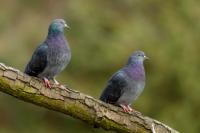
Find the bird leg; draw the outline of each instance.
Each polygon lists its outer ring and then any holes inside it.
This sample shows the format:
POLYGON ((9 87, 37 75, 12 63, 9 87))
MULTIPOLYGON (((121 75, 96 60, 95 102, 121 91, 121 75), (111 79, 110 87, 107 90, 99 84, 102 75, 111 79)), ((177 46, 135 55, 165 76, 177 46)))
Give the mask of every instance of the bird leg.
POLYGON ((48 79, 44 77, 43 80, 45 87, 50 88, 51 90, 51 85, 49 80, 48 79))
POLYGON ((128 107, 126 105, 120 104, 120 108, 121 106, 122 108, 124 111, 124 112, 128 113, 129 111, 128 107))

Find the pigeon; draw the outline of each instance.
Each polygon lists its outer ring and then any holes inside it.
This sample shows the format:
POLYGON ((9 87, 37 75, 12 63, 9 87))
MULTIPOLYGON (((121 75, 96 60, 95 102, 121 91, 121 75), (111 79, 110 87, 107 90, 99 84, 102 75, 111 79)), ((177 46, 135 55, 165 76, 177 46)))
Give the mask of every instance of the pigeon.
POLYGON ((128 113, 133 111, 133 110, 130 106, 132 102, 136 100, 141 93, 142 93, 145 86, 145 72, 143 64, 144 60, 149 58, 143 53, 145 52, 142 51, 135 51, 130 57, 128 60, 128 63, 122 68, 112 75, 112 76, 109 80, 103 92, 100 97, 100 100, 107 103, 119 106, 126 112, 128 113))
POLYGON ((56 82, 55 76, 57 75, 67 66, 71 59, 71 51, 67 41, 64 35, 64 27, 69 28, 69 27, 63 19, 55 19, 50 23, 48 31, 48 34, 44 42, 37 47, 32 56, 25 69, 25 73, 31 76, 39 77, 39 78, 43 79, 44 83, 44 84, 47 88, 51 88, 50 80, 52 80, 55 84, 59 84, 57 80, 56 82))

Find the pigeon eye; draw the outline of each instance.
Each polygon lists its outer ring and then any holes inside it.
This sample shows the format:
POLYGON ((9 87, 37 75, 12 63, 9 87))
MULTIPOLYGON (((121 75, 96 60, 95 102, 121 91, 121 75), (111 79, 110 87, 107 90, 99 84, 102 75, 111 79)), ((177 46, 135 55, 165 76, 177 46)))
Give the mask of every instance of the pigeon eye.
POLYGON ((60 21, 60 24, 64 25, 65 23, 66 22, 60 21))

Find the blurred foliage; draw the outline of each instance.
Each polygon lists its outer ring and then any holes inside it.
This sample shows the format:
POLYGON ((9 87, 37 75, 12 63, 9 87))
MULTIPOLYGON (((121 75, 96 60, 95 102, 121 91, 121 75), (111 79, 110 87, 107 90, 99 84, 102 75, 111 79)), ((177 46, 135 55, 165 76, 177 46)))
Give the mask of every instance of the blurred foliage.
MULTIPOLYGON (((23 71, 34 50, 46 37, 48 25, 53 18, 64 18, 71 27, 71 31, 66 31, 66 35, 70 44, 72 51, 72 58, 71 62, 64 72, 57 77, 59 81, 66 84, 75 89, 92 96, 98 98, 108 79, 113 73, 125 64, 130 54, 137 49, 144 50, 150 58, 145 64, 147 75, 147 81, 145 91, 141 96, 133 105, 136 109, 149 116, 159 120, 182 132, 191 133, 196 133, 200 131, 200 117, 199 113, 200 107, 200 83, 199 85, 200 77, 200 62, 199 58, 200 44, 200 1, 196 0, 169 0, 165 1, 159 0, 150 0, 146 1, 136 0, 64 0, 57 1, 49 0, 1 0, 0 9, 0 61, 17 68, 23 71)), ((91 133, 95 132, 100 133, 107 132, 100 129, 94 129, 81 121, 26 103, 17 100, 5 94, 0 93, 0 133, 59 133, 64 132, 91 133)))

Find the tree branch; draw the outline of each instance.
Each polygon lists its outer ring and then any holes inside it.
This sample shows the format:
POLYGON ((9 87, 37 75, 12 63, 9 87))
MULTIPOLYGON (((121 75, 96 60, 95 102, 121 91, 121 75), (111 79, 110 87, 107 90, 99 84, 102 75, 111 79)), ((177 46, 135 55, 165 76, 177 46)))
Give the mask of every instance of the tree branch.
POLYGON ((66 114, 84 121, 92 125, 99 126, 107 130, 113 130, 118 132, 127 133, 179 133, 171 128, 160 122, 145 116, 138 112, 134 112, 131 114, 124 113, 120 108, 102 102, 91 97, 74 90, 72 90, 67 87, 56 87, 55 85, 53 89, 49 89, 45 88, 39 78, 31 77, 23 73, 18 70, 4 65, 4 64, 0 63, 0 91, 1 91, 24 101, 59 112, 66 114))

